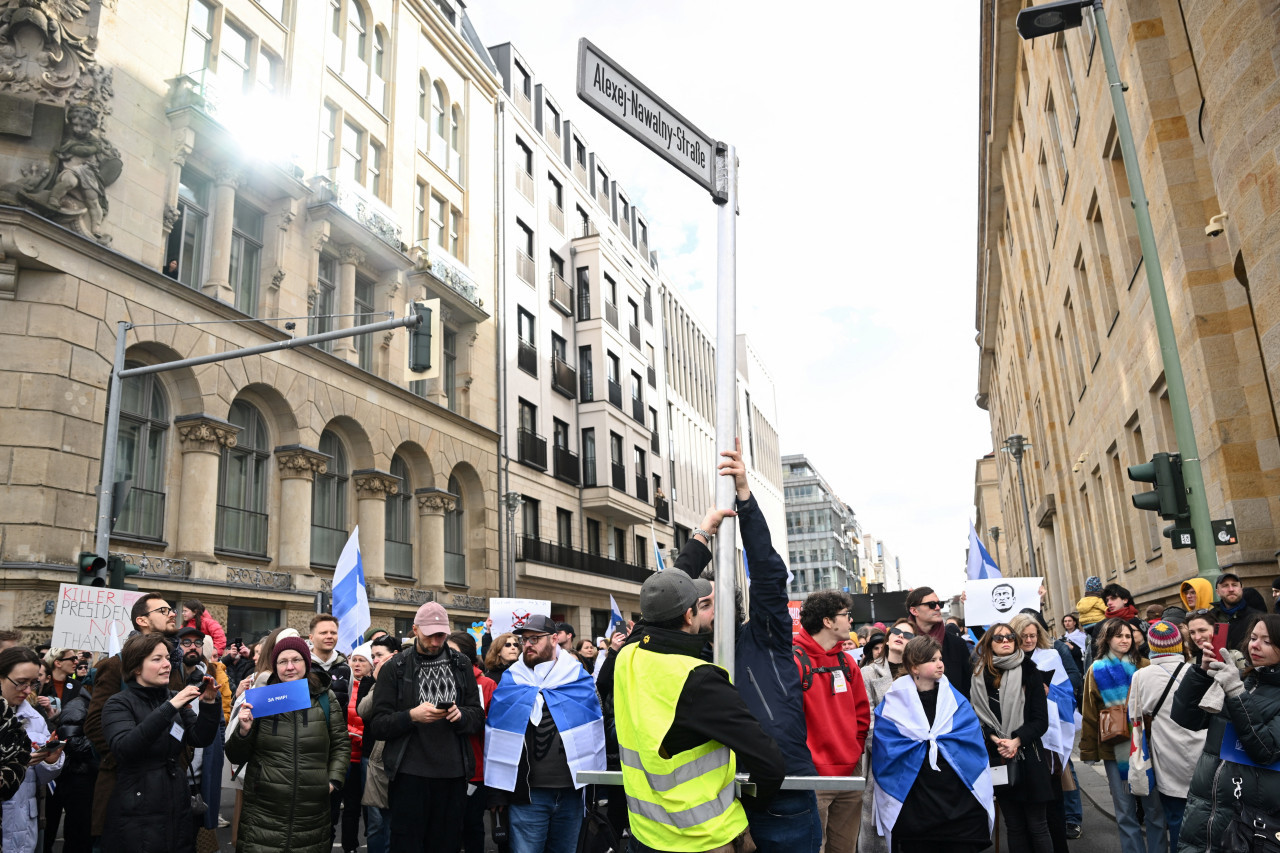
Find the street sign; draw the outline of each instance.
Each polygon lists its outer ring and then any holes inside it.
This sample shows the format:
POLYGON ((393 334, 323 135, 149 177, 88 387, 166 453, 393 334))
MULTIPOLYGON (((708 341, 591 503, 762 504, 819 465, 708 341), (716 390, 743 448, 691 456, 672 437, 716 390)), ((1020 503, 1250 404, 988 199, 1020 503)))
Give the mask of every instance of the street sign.
POLYGON ((1211 526, 1215 545, 1219 547, 1234 545, 1238 542, 1236 532, 1234 519, 1223 519, 1221 520, 1211 520, 1211 526))
POLYGON ((717 141, 701 131, 643 84, 623 69, 586 38, 579 39, 577 92, 580 98, 636 139, 682 171, 718 199, 725 198, 725 189, 717 190, 715 175, 717 141))
POLYGON ((1164 530, 1164 536, 1170 539, 1174 549, 1191 548, 1195 548, 1195 540, 1193 527, 1182 528, 1175 526, 1170 526, 1164 530))

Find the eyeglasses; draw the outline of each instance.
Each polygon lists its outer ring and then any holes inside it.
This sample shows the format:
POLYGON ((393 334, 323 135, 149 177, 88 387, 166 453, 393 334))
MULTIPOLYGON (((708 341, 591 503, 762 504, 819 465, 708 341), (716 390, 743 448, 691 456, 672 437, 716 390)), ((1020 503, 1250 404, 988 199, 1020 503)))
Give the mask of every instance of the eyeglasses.
POLYGON ((159 613, 164 616, 174 615, 175 611, 171 607, 163 606, 149 611, 144 615, 149 615, 153 613, 159 613))
POLYGON ((914 638, 915 634, 912 631, 900 628, 894 628, 890 630, 890 636, 897 636, 914 638))
POLYGON ((835 617, 839 617, 850 618, 850 611, 846 610, 835 613, 835 617))
POLYGON ((5 679, 15 686, 20 691, 34 689, 39 682, 38 678, 19 680, 15 680, 6 676, 5 679))
POLYGON ((521 638, 521 642, 526 646, 534 644, 547 637, 551 636, 551 634, 545 633, 532 636, 525 636, 521 638))
POLYGON ((1007 642, 1011 643, 1016 642, 1017 638, 1013 635, 1009 634, 993 634, 992 639, 993 643, 1003 643, 1007 642))
POLYGON ((934 601, 923 601, 915 606, 925 607, 937 610, 942 607, 942 603, 936 600, 934 601))
POLYGON ((189 638, 179 640, 179 645, 184 648, 190 648, 204 645, 203 641, 189 638))

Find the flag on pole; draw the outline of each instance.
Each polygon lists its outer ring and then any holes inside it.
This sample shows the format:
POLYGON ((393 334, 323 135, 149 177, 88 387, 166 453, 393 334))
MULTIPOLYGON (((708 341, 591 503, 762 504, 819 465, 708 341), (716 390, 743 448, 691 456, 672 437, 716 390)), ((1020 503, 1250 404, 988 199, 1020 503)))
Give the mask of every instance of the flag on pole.
POLYGON ((337 648, 345 654, 350 654, 363 640, 363 634, 372 624, 359 546, 357 525, 353 530, 339 557, 335 571, 332 586, 332 607, 339 624, 339 636, 337 648))
POLYGON ((121 653, 122 647, 118 623, 114 620, 110 623, 108 641, 108 656, 117 656, 121 653))
POLYGON ((611 615, 611 622, 608 634, 612 635, 614 628, 619 625, 625 625, 625 620, 616 601, 612 595, 610 595, 611 615))
POLYGON ((665 566, 656 536, 652 522, 651 521, 650 525, 654 551, 656 559, 656 563, 657 571, 665 571, 665 566))
POLYGON ((989 579, 1003 577, 995 562, 980 541, 972 522, 970 526, 967 571, 967 579, 989 579))

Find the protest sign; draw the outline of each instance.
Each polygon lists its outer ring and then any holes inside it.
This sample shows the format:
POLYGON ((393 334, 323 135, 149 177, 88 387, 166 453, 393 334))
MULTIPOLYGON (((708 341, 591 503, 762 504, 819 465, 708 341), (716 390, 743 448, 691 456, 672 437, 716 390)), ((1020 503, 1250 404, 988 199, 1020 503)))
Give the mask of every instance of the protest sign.
POLYGON ((965 584, 966 598, 964 604, 966 624, 986 626, 1001 622, 1006 622, 1025 608, 1040 609, 1039 589, 1043 578, 1005 577, 1001 578, 968 580, 965 584))
MULTIPOLYGON (((136 590, 126 590, 62 583, 59 588, 51 643, 54 647, 67 648, 109 654, 113 624, 119 638, 126 638, 135 628, 131 623, 130 612, 135 602, 146 593, 136 590)), ((163 606, 158 600, 156 606, 163 606)))
POLYGON ((516 598, 490 598, 491 636, 496 637, 522 626, 531 615, 543 615, 549 618, 551 614, 551 601, 516 598))
POLYGON ((308 679, 303 678, 294 681, 271 684, 246 690, 244 694, 244 701, 252 706, 251 710, 254 718, 258 718, 312 707, 308 679))

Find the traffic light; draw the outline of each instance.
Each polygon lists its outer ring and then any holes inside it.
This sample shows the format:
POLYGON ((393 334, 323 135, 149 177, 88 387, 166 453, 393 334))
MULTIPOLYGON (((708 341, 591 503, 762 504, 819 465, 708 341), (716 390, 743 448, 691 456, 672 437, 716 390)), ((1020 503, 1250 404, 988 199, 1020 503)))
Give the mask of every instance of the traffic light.
POLYGON ((416 327, 410 329, 409 352, 409 370, 415 373, 424 373, 430 370, 432 365, 432 309, 422 302, 413 302, 410 309, 421 318, 421 323, 416 327))
POLYGON ((106 585, 107 567, 107 561, 91 552, 82 552, 78 555, 77 584, 102 587, 106 585))
POLYGON ((134 564, 126 563, 122 556, 113 555, 108 558, 109 586, 114 589, 137 590, 138 586, 124 582, 128 577, 142 573, 141 568, 134 564))
POLYGON ((1138 493, 1132 496, 1133 505, 1139 509, 1156 512, 1165 520, 1188 520, 1190 515, 1186 491, 1182 476, 1180 455, 1160 452, 1154 455, 1150 462, 1128 467, 1128 478, 1135 482, 1153 483, 1153 491, 1138 493))

